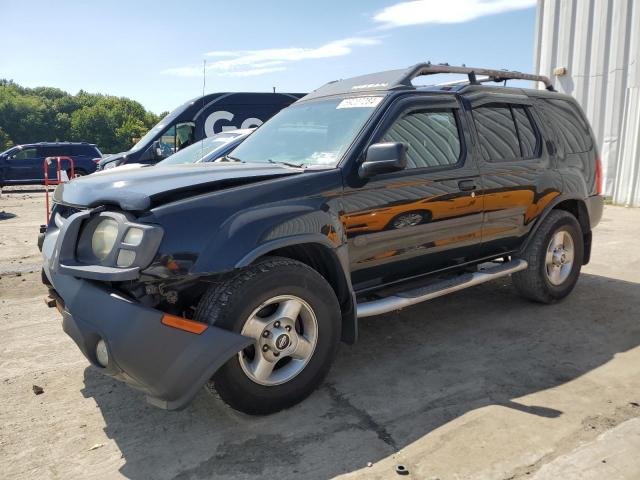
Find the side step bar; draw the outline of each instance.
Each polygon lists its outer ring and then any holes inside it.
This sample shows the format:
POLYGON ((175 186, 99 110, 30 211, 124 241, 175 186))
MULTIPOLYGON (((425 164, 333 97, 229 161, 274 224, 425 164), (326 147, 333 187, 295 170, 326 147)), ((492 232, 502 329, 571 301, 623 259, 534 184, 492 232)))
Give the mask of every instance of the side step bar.
POLYGON ((398 310, 457 291, 493 280, 525 269, 529 266, 525 260, 514 260, 489 268, 472 273, 466 273, 454 278, 423 287, 391 295, 387 297, 370 301, 357 305, 357 317, 361 318, 379 315, 398 310))

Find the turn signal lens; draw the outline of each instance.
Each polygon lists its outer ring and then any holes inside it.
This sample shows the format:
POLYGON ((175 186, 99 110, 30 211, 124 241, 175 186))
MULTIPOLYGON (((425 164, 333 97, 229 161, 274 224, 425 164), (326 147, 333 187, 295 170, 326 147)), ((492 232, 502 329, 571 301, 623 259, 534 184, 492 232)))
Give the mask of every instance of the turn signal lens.
POLYGON ((162 324, 185 331, 196 334, 201 334, 206 330, 208 326, 203 323, 168 314, 164 314, 162 318, 162 324))

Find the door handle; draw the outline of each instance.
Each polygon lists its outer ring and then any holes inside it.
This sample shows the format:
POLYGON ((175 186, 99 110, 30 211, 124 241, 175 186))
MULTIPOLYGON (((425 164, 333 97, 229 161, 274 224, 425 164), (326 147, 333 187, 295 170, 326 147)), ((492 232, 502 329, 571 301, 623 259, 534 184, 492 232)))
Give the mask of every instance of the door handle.
POLYGON ((462 180, 458 182, 458 186, 461 192, 462 191, 472 191, 476 189, 477 187, 474 181, 475 180, 462 180))

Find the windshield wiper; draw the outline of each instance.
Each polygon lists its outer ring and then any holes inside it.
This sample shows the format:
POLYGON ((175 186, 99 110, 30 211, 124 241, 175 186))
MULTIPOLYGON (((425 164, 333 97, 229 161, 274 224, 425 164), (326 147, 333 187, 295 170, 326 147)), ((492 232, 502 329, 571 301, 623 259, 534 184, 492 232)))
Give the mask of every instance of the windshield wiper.
POLYGON ((301 168, 305 165, 302 163, 298 164, 282 161, 275 161, 271 159, 267 159, 268 162, 274 164, 280 164, 291 167, 296 168, 301 168))
POLYGON ((229 155, 225 155, 221 158, 225 161, 230 161, 234 162, 245 163, 244 161, 236 157, 229 155))

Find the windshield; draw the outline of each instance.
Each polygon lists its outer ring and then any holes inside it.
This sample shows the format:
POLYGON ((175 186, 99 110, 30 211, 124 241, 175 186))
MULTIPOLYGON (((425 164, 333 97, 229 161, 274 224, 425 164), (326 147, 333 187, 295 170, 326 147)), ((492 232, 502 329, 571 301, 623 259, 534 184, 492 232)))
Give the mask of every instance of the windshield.
POLYGON ((241 135, 237 133, 220 133, 213 136, 197 142, 175 153, 157 164, 162 166, 179 164, 194 163, 200 160, 204 157, 210 154, 215 155, 215 151, 221 150, 230 142, 241 135))
POLYGON ((271 162, 305 166, 336 166, 348 147, 383 97, 359 97, 355 98, 326 100, 294 105, 284 109, 263 125, 232 152, 234 159, 246 162, 271 162))

